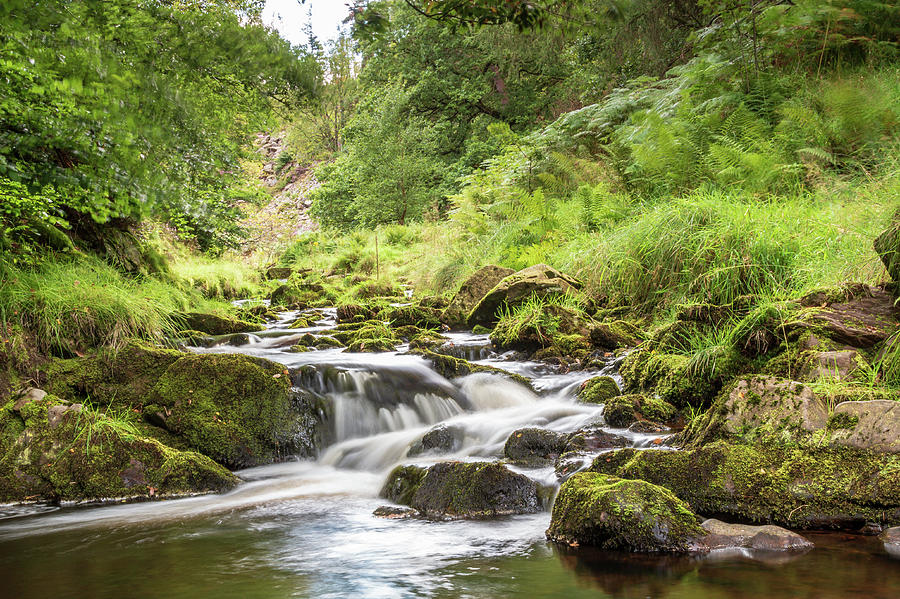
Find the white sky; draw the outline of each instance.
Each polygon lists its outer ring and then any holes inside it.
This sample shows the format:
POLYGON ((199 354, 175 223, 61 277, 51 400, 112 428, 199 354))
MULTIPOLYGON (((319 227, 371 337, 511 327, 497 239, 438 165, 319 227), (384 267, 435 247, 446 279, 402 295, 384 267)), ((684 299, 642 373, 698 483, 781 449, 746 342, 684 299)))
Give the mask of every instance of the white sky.
POLYGON ((274 26, 282 36, 293 44, 298 45, 307 43, 306 37, 302 32, 303 26, 307 19, 309 9, 312 8, 312 26, 315 34, 323 44, 327 41, 335 38, 338 27, 349 12, 345 0, 307 0, 303 5, 297 0, 267 0, 263 13, 263 21, 274 26))

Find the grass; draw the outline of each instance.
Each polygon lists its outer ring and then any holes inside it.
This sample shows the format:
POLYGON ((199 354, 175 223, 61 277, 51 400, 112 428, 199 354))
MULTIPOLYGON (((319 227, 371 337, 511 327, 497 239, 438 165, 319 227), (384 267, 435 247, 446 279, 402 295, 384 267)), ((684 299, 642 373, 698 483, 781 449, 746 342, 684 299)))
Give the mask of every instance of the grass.
POLYGON ((82 405, 82 409, 79 411, 75 425, 75 436, 71 444, 74 445, 83 439, 85 446, 85 454, 89 457, 92 449, 102 451, 103 442, 111 442, 115 438, 125 441, 129 441, 142 437, 141 433, 136 424, 135 414, 126 408, 118 409, 108 406, 103 409, 87 400, 82 405))

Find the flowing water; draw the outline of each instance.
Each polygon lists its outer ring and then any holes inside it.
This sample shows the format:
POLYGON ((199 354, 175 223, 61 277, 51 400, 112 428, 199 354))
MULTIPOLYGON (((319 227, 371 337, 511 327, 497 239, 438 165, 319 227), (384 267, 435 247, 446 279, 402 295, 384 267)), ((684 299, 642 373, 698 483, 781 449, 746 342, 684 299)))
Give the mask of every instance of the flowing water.
MULTIPOLYGON (((0 598, 225 597, 269 598, 282 597, 693 597, 900 597, 900 561, 890 559, 876 539, 854 535, 812 534, 817 548, 805 554, 771 556, 743 552, 698 558, 637 556, 555 547, 544 541, 549 512, 484 521, 434 522, 378 519, 371 512, 386 501, 376 496, 390 469, 398 463, 428 464, 438 460, 492 460, 500 458, 510 432, 531 425, 564 432, 602 423, 602 408, 575 403, 574 394, 580 384, 601 371, 559 373, 545 365, 494 354, 486 337, 457 333, 441 351, 520 374, 532 381, 533 390, 496 375, 478 374, 451 381, 439 376, 424 359, 402 353, 352 354, 333 349, 293 354, 288 350, 304 332, 319 334, 334 326, 332 311, 318 326, 296 331, 286 328, 297 314, 289 313, 262 333, 193 352, 243 352, 277 361, 289 368, 295 388, 322 398, 331 410, 327 443, 317 460, 287 462, 239 472, 244 483, 229 493, 158 502, 84 508, 0 508, 0 598), (459 437, 452 454, 409 457, 410 447, 437 424, 455 428, 459 437)), ((541 469, 514 468, 548 487, 557 483, 550 467, 541 469)), ((656 436, 611 429, 638 447, 650 445, 656 436)), ((601 372, 617 376, 614 360, 601 372)))

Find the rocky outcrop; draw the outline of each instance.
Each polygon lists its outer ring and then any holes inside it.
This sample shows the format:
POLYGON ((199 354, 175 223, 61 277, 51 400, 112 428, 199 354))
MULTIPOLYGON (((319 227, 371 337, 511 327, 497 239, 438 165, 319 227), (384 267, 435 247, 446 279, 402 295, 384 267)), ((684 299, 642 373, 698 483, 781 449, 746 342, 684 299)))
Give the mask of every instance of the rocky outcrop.
POLYGON ((488 265, 478 270, 464 282, 442 314, 441 319, 444 323, 452 327, 461 327, 465 325, 469 314, 481 299, 503 279, 516 271, 512 269, 493 265, 488 265))
POLYGON ((801 299, 799 303, 802 308, 792 319, 785 323, 784 327, 787 334, 796 334, 797 330, 807 331, 853 348, 870 348, 886 340, 900 329, 900 307, 894 306, 894 297, 883 288, 860 285, 851 285, 836 291, 813 293, 801 299))
POLYGON ((414 466, 396 467, 389 476, 382 491, 382 496, 411 506, 423 517, 434 519, 477 519, 516 514, 539 512, 540 506, 536 483, 529 478, 511 471, 501 464, 481 462, 470 463, 456 462, 441 462, 425 470, 414 466))
POLYGON ((503 306, 513 307, 524 302, 532 296, 543 297, 577 292, 582 287, 582 283, 544 264, 538 264, 516 272, 504 278, 480 299, 467 317, 468 326, 481 325, 488 325, 496 322, 499 309, 503 306))
POLYGON ((642 552, 686 553, 704 551, 705 547, 700 540, 706 534, 687 505, 666 489, 640 480, 625 480, 612 476, 590 472, 575 474, 562 485, 553 508, 550 526, 546 534, 550 540, 571 545, 592 545, 603 549, 642 552))
POLYGON ((192 451, 179 451, 145 435, 127 412, 110 414, 79 403, 71 403, 38 390, 30 390, 25 395, 11 400, 0 409, 0 502, 40 499, 52 501, 101 501, 116 498, 156 498, 227 490, 237 484, 237 478, 207 457, 192 451))

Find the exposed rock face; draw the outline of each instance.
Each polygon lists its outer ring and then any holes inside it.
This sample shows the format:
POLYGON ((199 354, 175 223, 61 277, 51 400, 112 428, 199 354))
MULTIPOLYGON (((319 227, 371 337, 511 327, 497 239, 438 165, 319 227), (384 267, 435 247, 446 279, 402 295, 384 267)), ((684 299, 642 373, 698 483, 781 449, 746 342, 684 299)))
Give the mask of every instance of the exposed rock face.
POLYGON ((801 300, 800 304, 806 308, 796 318, 785 325, 787 331, 806 329, 825 336, 837 342, 856 348, 870 348, 884 341, 898 330, 900 314, 900 309, 894 305, 894 297, 884 289, 865 286, 857 286, 846 291, 843 298, 833 298, 821 293, 808 296, 801 300))
POLYGON ((744 521, 763 521, 796 528, 830 527, 857 530, 865 521, 890 525, 900 523, 900 455, 855 450, 845 447, 812 447, 804 450, 795 446, 749 445, 737 444, 732 440, 722 440, 694 449, 679 451, 626 449, 600 455, 594 461, 591 470, 630 479, 639 479, 666 487, 700 513, 720 514, 744 521))
POLYGON ((755 526, 739 524, 729 524, 716 519, 709 519, 700 524, 708 534, 701 540, 709 549, 744 548, 767 551, 777 551, 804 550, 812 548, 813 544, 801 535, 780 527, 771 525, 755 526))
POLYGON ((478 519, 507 515, 538 512, 540 507, 536 483, 525 476, 515 473, 498 463, 481 463, 443 462, 430 467, 426 470, 415 466, 401 466, 392 471, 382 491, 382 496, 411 506, 423 517, 435 519, 478 519))
POLYGON ((424 454, 443 454, 450 453, 459 449, 462 443, 464 431, 460 427, 444 425, 440 425, 428 431, 418 442, 413 444, 408 453, 409 457, 414 457, 424 454))
POLYGON ((24 396, 10 401, 0 409, 0 502, 15 501, 37 498, 54 501, 94 501, 115 498, 150 498, 228 490, 237 483, 237 478, 210 459, 195 452, 172 449, 154 439, 144 437, 134 425, 122 424, 100 412, 33 390, 24 396))
POLYGON ((699 540, 706 534, 687 505, 664 488, 639 480, 627 480, 596 473, 577 473, 565 482, 561 488, 553 508, 551 523, 547 533, 548 538, 559 543, 593 545, 604 549, 640 552, 659 552, 682 553, 706 551, 706 546, 699 540))
POLYGON ((569 435, 538 428, 524 428, 513 432, 508 438, 504 447, 504 456, 514 463, 529 466, 539 466, 551 463, 566 450, 569 435))
POLYGON ((184 330, 197 331, 211 335, 221 335, 259 331, 262 328, 256 324, 232 318, 203 313, 182 313, 174 316, 177 321, 181 322, 184 330))
POLYGON ((512 269, 493 265, 488 265, 478 270, 464 282, 443 313, 441 319, 445 323, 453 327, 465 325, 468 315, 481 299, 503 279, 516 271, 512 269))
POLYGON ((470 326, 491 324, 497 321, 496 315, 501 306, 515 306, 525 301, 532 296, 545 297, 551 295, 577 291, 583 286, 580 282, 544 264, 538 264, 516 272, 504 278, 479 300, 468 316, 467 321, 470 326))
POLYGON ((890 226, 874 241, 874 249, 883 262, 889 274, 895 282, 900 283, 900 211, 895 213, 890 226))
POLYGON ((839 445, 890 453, 900 453, 900 401, 888 400, 872 400, 870 401, 851 401, 843 402, 836 406, 828 423, 832 442, 839 445))

